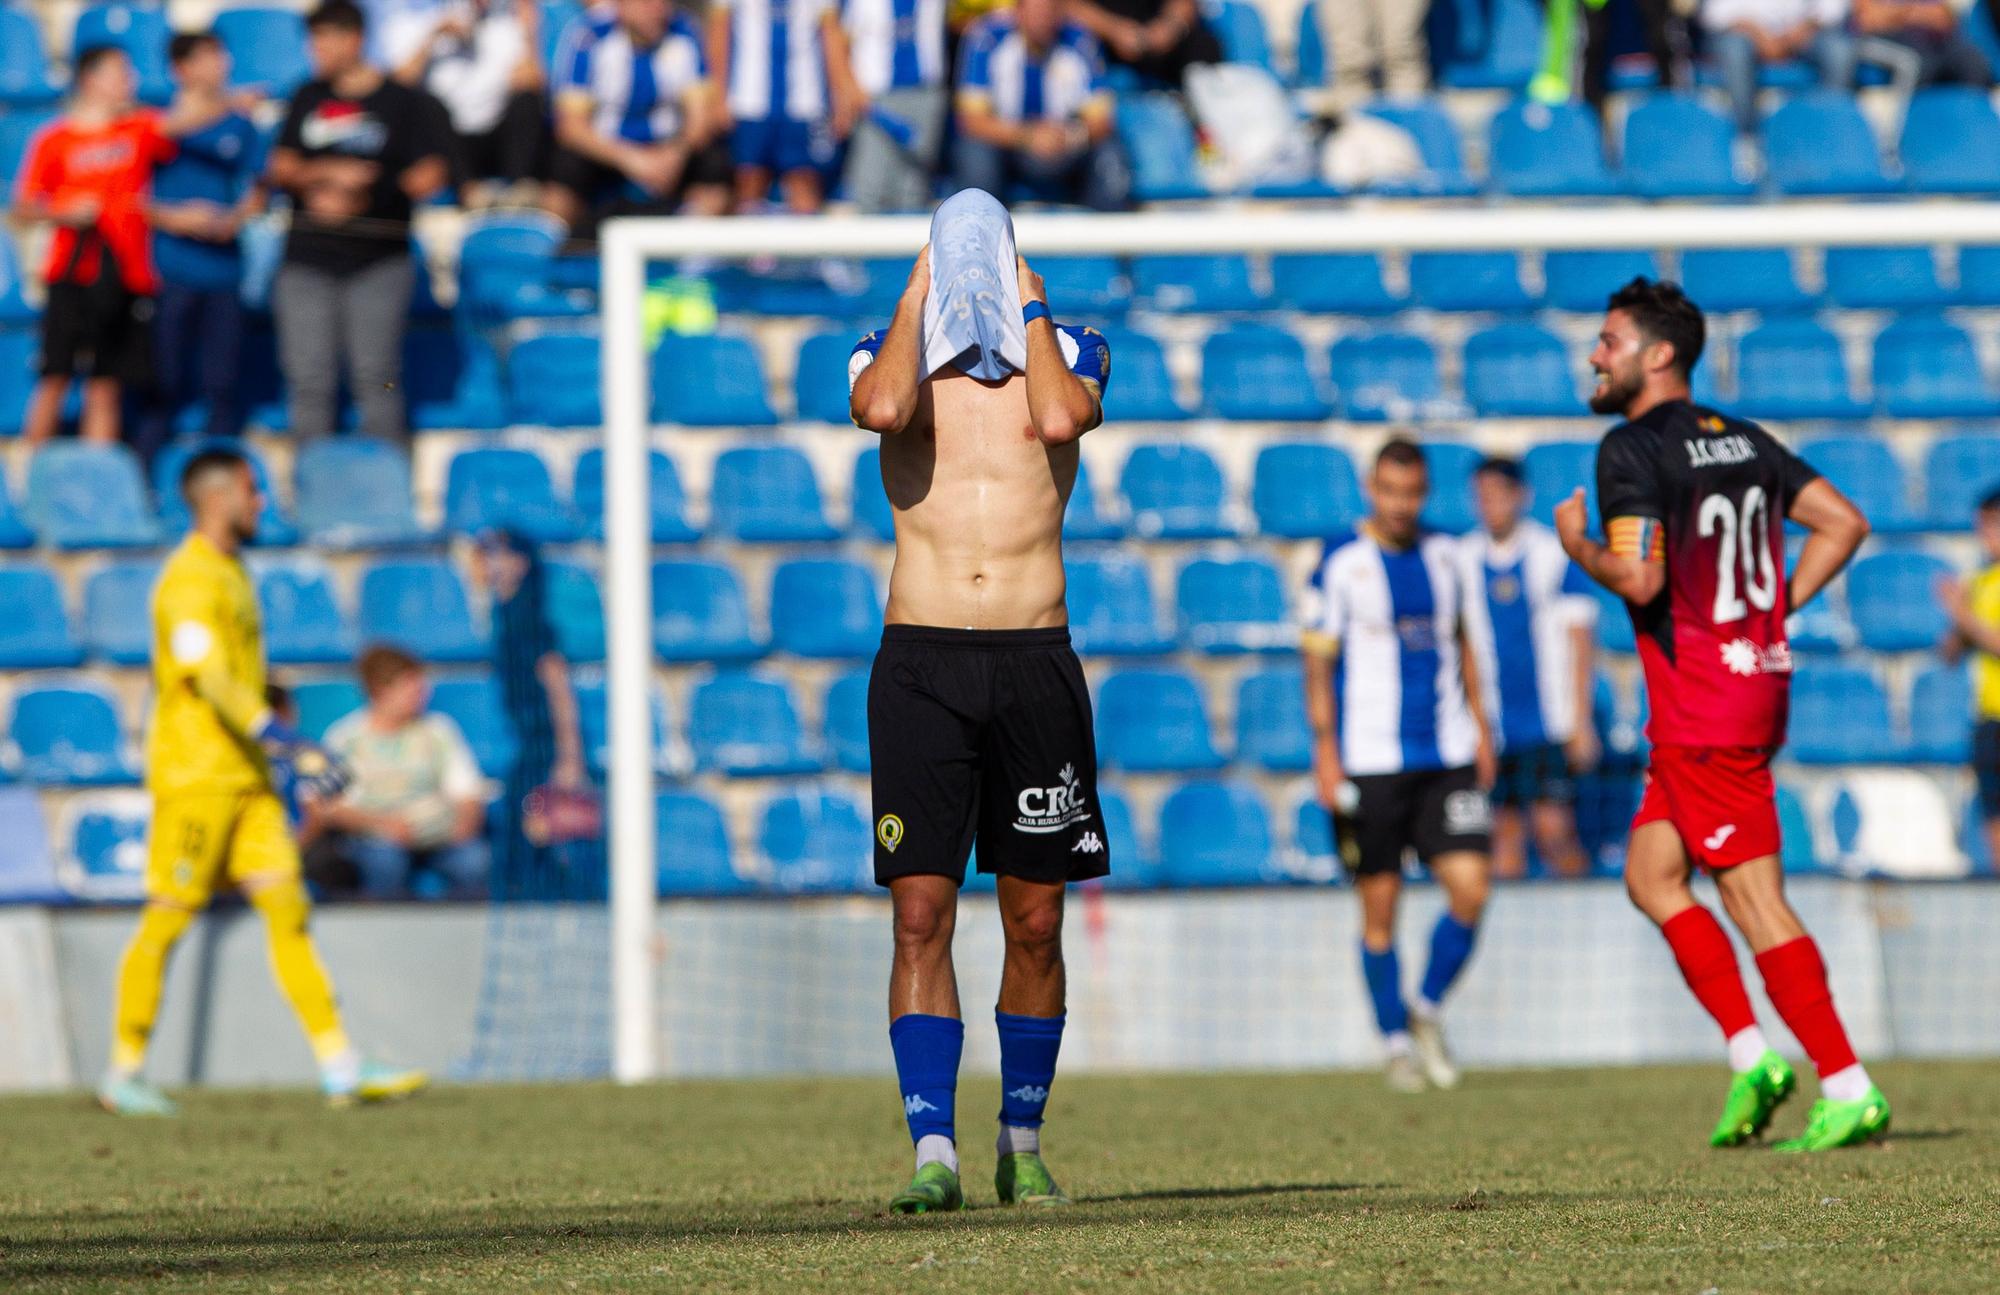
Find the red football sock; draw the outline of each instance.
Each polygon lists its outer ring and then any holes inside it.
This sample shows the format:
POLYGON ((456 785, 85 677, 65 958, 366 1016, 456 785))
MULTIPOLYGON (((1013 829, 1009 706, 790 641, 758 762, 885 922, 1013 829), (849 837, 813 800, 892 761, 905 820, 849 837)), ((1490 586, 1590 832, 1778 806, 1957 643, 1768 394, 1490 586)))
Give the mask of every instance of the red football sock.
POLYGON ((1735 952, 1720 924, 1708 909, 1697 904, 1671 918, 1660 927, 1690 989, 1720 1027, 1726 1040, 1756 1023, 1740 974, 1735 952))
POLYGON ((1856 1057, 1832 1001, 1825 963, 1812 937, 1803 936, 1758 954, 1756 958, 1768 994, 1776 1010, 1811 1058, 1821 1078, 1855 1065, 1856 1057))

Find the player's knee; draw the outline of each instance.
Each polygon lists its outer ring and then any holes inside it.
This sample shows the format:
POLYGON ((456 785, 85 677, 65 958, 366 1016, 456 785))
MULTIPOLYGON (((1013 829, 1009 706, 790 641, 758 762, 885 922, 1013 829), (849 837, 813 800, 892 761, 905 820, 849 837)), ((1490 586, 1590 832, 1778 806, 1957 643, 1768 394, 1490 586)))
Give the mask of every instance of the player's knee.
POLYGON ((247 897, 274 933, 288 933, 301 932, 306 928, 310 912, 310 900, 303 883, 295 878, 261 884, 246 885, 247 897))
POLYGON ((177 905, 149 902, 143 911, 135 940, 162 950, 171 948, 185 932, 195 917, 193 910, 177 905))
POLYGON ((1048 952, 1059 950, 1062 926, 1062 909, 1060 903, 1049 903, 1030 906, 1014 914, 1006 925, 1006 939, 1009 944, 1031 951, 1048 952))
POLYGON ((893 923, 894 939, 900 949, 929 949, 949 942, 952 928, 952 910, 950 905, 925 897, 898 897, 895 904, 893 923))

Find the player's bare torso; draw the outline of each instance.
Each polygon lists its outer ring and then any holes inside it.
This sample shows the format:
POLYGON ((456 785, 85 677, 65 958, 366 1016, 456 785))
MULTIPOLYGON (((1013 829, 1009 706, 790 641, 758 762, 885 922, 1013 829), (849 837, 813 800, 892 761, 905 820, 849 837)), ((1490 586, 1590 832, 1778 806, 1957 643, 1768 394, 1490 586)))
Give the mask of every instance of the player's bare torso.
POLYGON ((888 623, 981 629, 1045 628, 1067 624, 1061 538, 1063 515, 1078 472, 1077 444, 1046 446, 1034 433, 1028 413, 1026 377, 1018 375, 996 384, 951 372, 922 383, 916 415, 902 432, 881 437, 882 474, 894 517, 897 546, 885 619, 888 623))

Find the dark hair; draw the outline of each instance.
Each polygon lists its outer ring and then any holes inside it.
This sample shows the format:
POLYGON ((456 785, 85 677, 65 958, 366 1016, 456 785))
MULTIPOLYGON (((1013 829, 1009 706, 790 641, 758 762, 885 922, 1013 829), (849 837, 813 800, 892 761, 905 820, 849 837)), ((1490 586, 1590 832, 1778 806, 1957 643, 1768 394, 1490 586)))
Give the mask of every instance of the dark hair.
POLYGON ((2000 510, 2000 488, 1995 488, 1984 495, 1977 504, 1976 513, 1983 514, 2000 510))
POLYGON ((203 49, 221 46, 220 38, 211 31, 177 33, 171 39, 168 49, 169 65, 178 67, 203 49))
POLYGON ((1376 455, 1373 465, 1378 469, 1386 464, 1427 469, 1427 459, 1419 444, 1405 437, 1397 436, 1385 442, 1376 455))
POLYGON ((376 643, 365 648, 357 660, 357 671, 364 691, 371 699, 383 689, 408 675, 423 670, 423 664, 418 658, 398 646, 376 643))
POLYGON ((358 34, 364 33, 366 29, 366 18, 362 9, 351 0, 323 0, 306 16, 305 25, 309 32, 323 28, 335 28, 358 34))
POLYGON ((1705 320, 1701 311, 1684 293, 1677 283, 1638 276, 1609 296, 1607 310, 1622 310, 1632 318, 1646 338, 1655 342, 1665 342, 1673 347, 1676 367, 1684 378, 1691 376, 1705 345, 1705 320))
POLYGON ((1521 465, 1518 460, 1502 456, 1489 456, 1480 461, 1474 469, 1474 476, 1491 475, 1497 476, 1516 486, 1522 486, 1524 479, 1521 465))
POLYGON ((124 49, 119 46, 111 44, 97 44, 85 47, 75 54, 73 60, 73 81, 80 81, 94 71, 98 65, 112 57, 124 58, 128 57, 124 49))
POLYGON ((282 717, 295 713, 296 708, 294 695, 289 688, 274 682, 267 682, 265 690, 265 701, 268 708, 274 713, 282 717))
POLYGON ((240 450, 224 445, 214 445, 203 449, 191 456, 182 468, 179 479, 179 487, 183 498, 192 502, 192 492, 201 478, 219 469, 238 469, 250 467, 250 460, 240 450))

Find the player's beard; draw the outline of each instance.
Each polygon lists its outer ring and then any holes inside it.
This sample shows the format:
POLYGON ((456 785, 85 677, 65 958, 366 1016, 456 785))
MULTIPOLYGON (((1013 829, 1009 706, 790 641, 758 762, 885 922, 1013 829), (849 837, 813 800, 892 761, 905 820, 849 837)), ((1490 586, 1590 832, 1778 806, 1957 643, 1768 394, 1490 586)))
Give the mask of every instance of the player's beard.
POLYGON ((1606 415, 1621 414, 1639 394, 1643 384, 1641 375, 1634 373, 1621 381, 1616 371, 1604 371, 1606 385, 1600 390, 1593 390, 1588 406, 1594 413, 1606 415))

